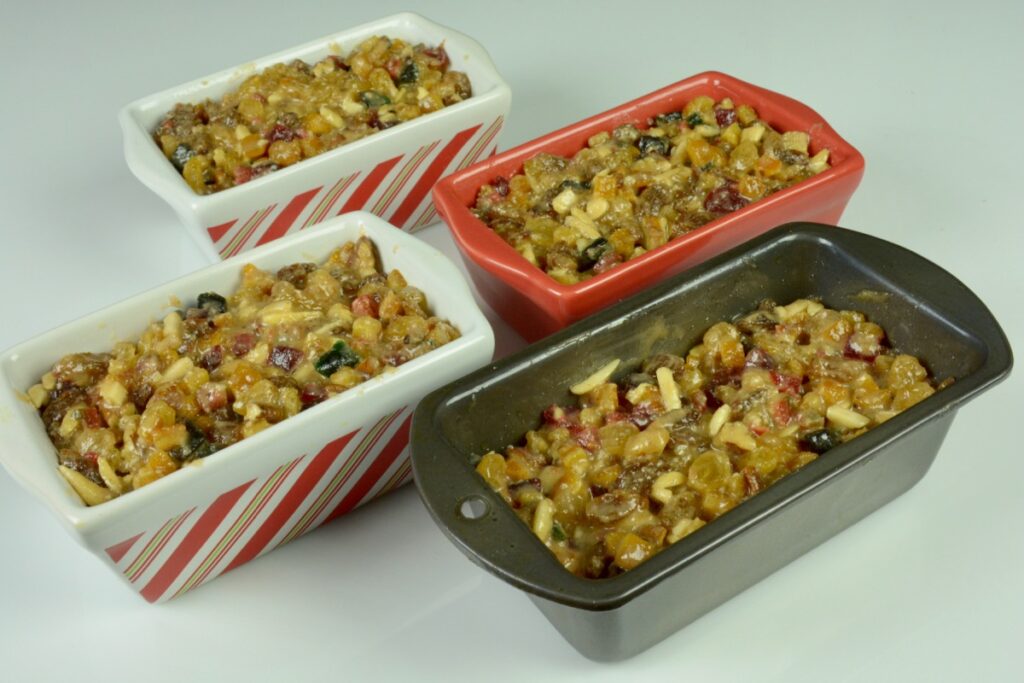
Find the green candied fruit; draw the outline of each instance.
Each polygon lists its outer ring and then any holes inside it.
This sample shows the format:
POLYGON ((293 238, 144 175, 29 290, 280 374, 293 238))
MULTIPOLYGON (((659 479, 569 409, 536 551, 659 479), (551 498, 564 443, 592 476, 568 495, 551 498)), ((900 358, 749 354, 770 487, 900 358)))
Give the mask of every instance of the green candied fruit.
POLYGON ((655 116, 655 123, 661 125, 672 122, 680 121, 682 118, 682 114, 679 110, 655 116))
POLYGON ((361 93, 361 99, 364 105, 369 108, 377 108, 391 103, 391 99, 387 96, 374 90, 368 90, 361 93))
POLYGON ((407 59, 405 64, 397 79, 397 84, 402 85, 415 83, 419 78, 419 69, 415 62, 411 59, 407 59))
POLYGON ((224 313, 227 309, 227 300, 222 296, 214 292, 203 292, 197 298, 197 307, 206 311, 211 314, 217 314, 224 313))
POLYGON ((597 262, 610 248, 608 241, 603 238, 598 238, 583 249, 579 258, 579 271, 588 270, 594 266, 597 262))
POLYGON ((668 140, 661 137, 649 136, 643 135, 637 141, 637 146, 640 151, 642 156, 647 156, 651 154, 656 154, 667 157, 670 150, 670 145, 668 140))
POLYGON ((328 377, 333 374, 343 366, 352 367, 359 363, 361 359, 359 355, 355 352, 343 341, 338 340, 331 349, 320 356, 314 364, 315 369, 323 376, 328 377))

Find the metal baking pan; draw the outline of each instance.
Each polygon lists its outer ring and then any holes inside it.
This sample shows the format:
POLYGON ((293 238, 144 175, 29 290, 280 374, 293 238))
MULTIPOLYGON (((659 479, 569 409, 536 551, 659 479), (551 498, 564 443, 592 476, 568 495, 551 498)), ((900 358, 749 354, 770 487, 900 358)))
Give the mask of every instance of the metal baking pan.
POLYGON ((926 474, 958 409, 965 402, 1005 378, 1012 367, 1012 353, 1004 333, 984 304, 952 275, 910 251, 880 239, 830 226, 793 222, 559 332, 517 354, 431 393, 416 410, 412 430, 414 478, 427 508, 448 537, 476 563, 525 592, 564 637, 585 656, 598 660, 620 660, 641 652, 905 492, 926 474), (500 450, 534 427, 544 406, 571 399, 567 387, 615 357, 623 359, 616 376, 631 372, 649 354, 689 349, 712 323, 748 312, 766 297, 782 303, 806 296, 819 297, 830 308, 860 310, 885 328, 894 347, 923 359, 936 378, 956 378, 950 386, 863 435, 836 448, 632 570, 610 579, 588 580, 569 573, 475 472, 470 459, 491 449, 500 450))

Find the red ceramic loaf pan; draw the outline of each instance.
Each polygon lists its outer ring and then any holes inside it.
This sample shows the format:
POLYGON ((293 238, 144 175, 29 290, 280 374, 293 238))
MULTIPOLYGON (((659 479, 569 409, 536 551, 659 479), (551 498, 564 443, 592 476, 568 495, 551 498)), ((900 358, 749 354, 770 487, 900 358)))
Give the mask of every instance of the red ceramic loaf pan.
POLYGON ((820 115, 802 103, 719 72, 704 72, 485 160, 440 181, 432 190, 435 205, 453 233, 477 289, 492 308, 528 341, 535 341, 670 276, 740 244, 780 224, 794 221, 837 222, 863 175, 865 161, 860 153, 837 133, 820 115), (756 108, 760 117, 779 130, 801 130, 811 134, 810 153, 829 148, 831 168, 814 177, 722 217, 589 280, 570 286, 562 285, 529 262, 470 212, 479 188, 497 178, 521 172, 525 161, 542 151, 569 157, 584 147, 591 136, 629 122, 646 128, 648 118, 682 108, 689 100, 703 94, 718 100, 725 97, 756 108))

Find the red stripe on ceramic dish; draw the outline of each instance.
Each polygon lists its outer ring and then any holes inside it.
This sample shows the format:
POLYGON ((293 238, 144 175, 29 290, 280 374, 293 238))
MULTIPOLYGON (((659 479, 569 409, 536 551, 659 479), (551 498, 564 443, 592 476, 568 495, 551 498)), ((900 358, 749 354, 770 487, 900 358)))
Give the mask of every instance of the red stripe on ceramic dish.
MULTIPOLYGON (((167 520, 156 532, 151 535, 138 554, 132 561, 128 562, 127 567, 123 570, 124 575, 130 577, 146 559, 148 559, 152 550, 156 544, 163 536, 183 515, 178 515, 167 520)), ((148 529, 144 535, 149 533, 148 529)))
POLYGON ((402 154, 393 158, 380 163, 367 176, 360 184, 338 212, 339 215, 362 208, 395 165, 402 159, 402 154))
POLYGON ((378 496, 398 488, 409 482, 412 478, 412 468, 411 459, 405 461, 402 465, 390 479, 377 493, 378 496))
POLYGON ((129 580, 133 583, 143 576, 155 559, 163 550, 175 535, 184 523, 187 518, 196 510, 193 508, 180 515, 162 537, 155 544, 151 544, 147 549, 147 555, 144 561, 131 574, 129 580))
POLYGON ((232 222, 232 227, 226 232, 221 234, 220 238, 214 245, 222 255, 233 246, 240 235, 248 232, 253 224, 266 209, 255 211, 250 217, 239 225, 237 220, 232 222))
POLYGON ((400 463, 382 483, 370 494, 369 498, 374 498, 379 497, 393 490, 398 488, 411 480, 412 473, 411 458, 402 459, 400 454, 398 460, 400 463))
POLYGON ((207 228, 207 231, 211 238, 216 244, 230 229, 237 222, 237 218, 227 222, 207 228))
POLYGON ((323 188, 321 186, 295 196, 273 221, 257 242, 258 246, 283 236, 310 202, 323 188))
MULTIPOLYGON (((461 161, 456 164, 453 172, 461 171, 474 163, 479 159, 486 148, 502 130, 503 118, 499 115, 481 135, 477 141, 471 146, 461 161)), ((419 217, 412 222, 408 229, 411 232, 430 223, 436 215, 436 211, 432 202, 427 202, 424 207, 419 217)))
POLYGON ((215 546, 186 582, 175 594, 176 596, 200 585, 212 576, 217 576, 220 572, 215 570, 250 526, 259 516, 301 459, 298 458, 278 468, 264 481, 256 494, 233 520, 227 531, 220 537, 215 546))
POLYGON ((351 432, 329 443, 318 453, 261 526, 223 571, 229 571, 258 556, 299 508, 319 481, 321 481, 331 466, 337 459, 356 432, 351 432))
POLYGON ((420 177, 391 217, 390 222, 395 225, 400 225, 408 219, 416 207, 420 204, 439 177, 469 140, 483 124, 478 124, 470 128, 462 131, 455 135, 434 159, 420 177))
POLYGON ((341 471, 335 474, 329 486, 305 514, 296 526, 294 526, 281 543, 290 541, 322 523, 316 521, 339 493, 347 490, 346 485, 368 456, 372 456, 376 444, 380 438, 390 427, 401 411, 401 410, 384 417, 366 431, 361 439, 351 450, 341 471))
POLYGON ((328 516, 325 521, 329 521, 348 512, 361 503, 366 495, 390 467, 407 446, 409 441, 409 430, 412 418, 410 413, 394 434, 391 439, 382 449, 379 455, 356 484, 328 516))
POLYGON ((109 547, 104 550, 115 564, 119 563, 132 547, 144 534, 144 531, 133 537, 109 547))
POLYGON ((241 497, 256 480, 252 480, 220 496, 209 506, 172 554, 156 574, 140 592, 147 601, 154 602, 158 600, 172 583, 177 579, 189 561, 193 559, 200 548, 207 542, 241 497))
POLYGON ((382 217, 409 182, 415 177, 419 168, 442 141, 436 140, 428 145, 420 147, 410 158, 380 196, 370 211, 375 214, 382 217))
POLYGON ((251 239, 253 235, 258 234, 259 229, 262 224, 276 208, 276 203, 267 207, 246 232, 236 236, 232 243, 233 246, 229 247, 224 256, 229 257, 237 254, 241 252, 247 242, 251 239))
POLYGON ((360 174, 358 171, 350 175, 340 178, 332 189, 328 191, 314 210, 312 211, 303 224, 302 229, 318 223, 328 216, 334 205, 340 198, 360 174))

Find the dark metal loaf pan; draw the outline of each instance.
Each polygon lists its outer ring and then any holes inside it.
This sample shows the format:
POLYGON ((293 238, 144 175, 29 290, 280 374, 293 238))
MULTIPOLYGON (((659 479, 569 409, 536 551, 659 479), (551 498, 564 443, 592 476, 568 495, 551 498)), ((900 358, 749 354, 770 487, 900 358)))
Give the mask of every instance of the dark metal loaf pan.
POLYGON ((526 592, 561 634, 585 656, 600 660, 619 660, 639 653, 908 490, 927 472, 960 405, 1009 375, 1013 359, 1007 339, 984 304, 949 273, 908 250, 873 237, 830 226, 796 223, 786 225, 543 340, 522 352, 435 391, 420 404, 413 421, 413 471, 421 496, 438 525, 473 561, 526 592), (686 351, 715 321, 733 319, 767 298, 783 303, 806 296, 819 297, 830 308, 860 310, 885 328, 896 349, 919 356, 937 378, 955 377, 954 384, 849 443, 836 448, 629 572, 603 581, 580 578, 566 571, 474 470, 470 457, 517 442, 549 404, 572 400, 567 388, 613 358, 623 359, 617 374, 629 373, 650 353, 686 351), (467 500, 483 515, 469 519, 467 500))

